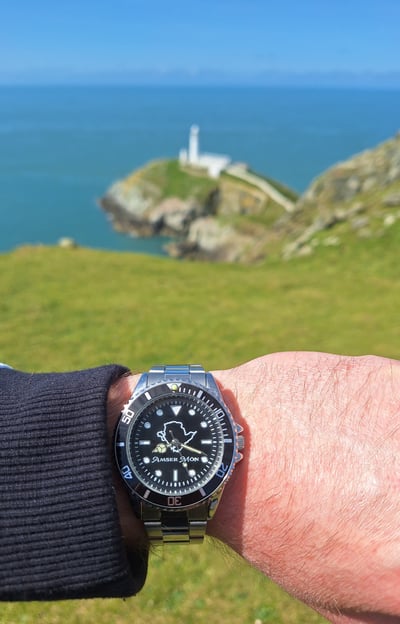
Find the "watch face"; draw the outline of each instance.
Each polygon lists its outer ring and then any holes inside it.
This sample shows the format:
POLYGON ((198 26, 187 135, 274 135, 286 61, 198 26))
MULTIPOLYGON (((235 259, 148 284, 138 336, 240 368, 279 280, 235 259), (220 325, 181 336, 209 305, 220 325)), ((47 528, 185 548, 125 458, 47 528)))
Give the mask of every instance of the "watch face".
POLYGON ((162 383, 149 388, 131 401, 122 414, 116 435, 116 455, 120 471, 129 488, 149 504, 168 508, 175 507, 179 508, 195 505, 207 498, 221 486, 232 470, 235 455, 236 437, 235 425, 225 406, 206 390, 188 383, 162 383))

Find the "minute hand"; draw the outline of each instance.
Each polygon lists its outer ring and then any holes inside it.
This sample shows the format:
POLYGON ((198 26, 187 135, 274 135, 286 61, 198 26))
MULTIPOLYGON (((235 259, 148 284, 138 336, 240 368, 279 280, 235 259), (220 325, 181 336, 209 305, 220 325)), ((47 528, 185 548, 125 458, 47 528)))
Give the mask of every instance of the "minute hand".
POLYGON ((195 453, 200 454, 200 455, 205 454, 203 451, 197 449, 183 443, 181 443, 181 447, 195 453))

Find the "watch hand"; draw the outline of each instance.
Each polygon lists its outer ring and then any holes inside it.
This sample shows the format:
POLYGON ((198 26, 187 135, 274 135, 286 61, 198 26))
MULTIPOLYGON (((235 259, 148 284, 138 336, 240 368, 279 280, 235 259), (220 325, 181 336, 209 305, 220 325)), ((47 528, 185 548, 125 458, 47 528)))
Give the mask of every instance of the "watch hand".
POLYGON ((168 430, 172 438, 172 445, 176 446, 178 450, 181 448, 183 448, 195 453, 202 455, 207 455, 201 450, 197 449, 182 442, 181 442, 175 438, 173 433, 172 430, 168 430))
POLYGON ((190 451, 201 455, 205 455, 204 451, 202 451, 193 447, 190 446, 183 443, 181 443, 181 447, 186 449, 190 451))

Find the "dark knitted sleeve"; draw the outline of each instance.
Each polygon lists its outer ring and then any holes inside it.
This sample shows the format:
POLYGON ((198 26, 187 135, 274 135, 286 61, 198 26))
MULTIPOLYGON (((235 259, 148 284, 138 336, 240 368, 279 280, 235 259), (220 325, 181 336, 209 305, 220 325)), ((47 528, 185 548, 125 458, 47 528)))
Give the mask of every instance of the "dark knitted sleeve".
POLYGON ((147 566, 147 552, 127 554, 123 545, 112 482, 112 466, 106 426, 106 399, 109 385, 126 370, 118 366, 106 366, 80 372, 32 375, 0 367, 0 600, 20 600, 126 596, 136 593, 144 583, 147 566))

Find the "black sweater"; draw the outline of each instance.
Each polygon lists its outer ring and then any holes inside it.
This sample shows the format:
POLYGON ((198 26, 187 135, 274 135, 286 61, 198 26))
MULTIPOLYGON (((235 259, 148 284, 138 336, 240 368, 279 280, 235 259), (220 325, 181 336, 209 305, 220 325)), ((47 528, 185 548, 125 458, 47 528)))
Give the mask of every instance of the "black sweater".
POLYGON ((126 370, 118 366, 106 366, 78 372, 50 374, 28 374, 0 367, 0 600, 27 600, 127 596, 138 592, 145 580, 147 565, 147 553, 127 554, 121 534, 112 482, 112 463, 106 428, 106 399, 109 385, 126 370))

